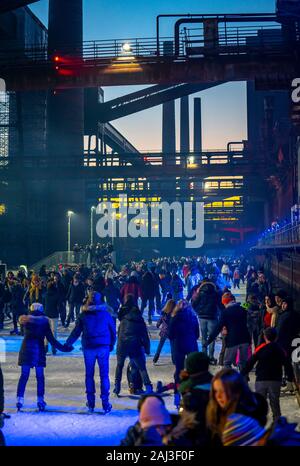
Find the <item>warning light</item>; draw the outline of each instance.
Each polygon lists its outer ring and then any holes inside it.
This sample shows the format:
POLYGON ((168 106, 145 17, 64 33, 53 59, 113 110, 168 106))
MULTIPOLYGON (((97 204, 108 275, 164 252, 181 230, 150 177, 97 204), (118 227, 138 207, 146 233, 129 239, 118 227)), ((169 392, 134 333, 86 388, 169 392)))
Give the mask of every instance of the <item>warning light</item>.
POLYGON ((58 62, 60 60, 59 56, 55 56, 54 59, 55 62, 58 62))

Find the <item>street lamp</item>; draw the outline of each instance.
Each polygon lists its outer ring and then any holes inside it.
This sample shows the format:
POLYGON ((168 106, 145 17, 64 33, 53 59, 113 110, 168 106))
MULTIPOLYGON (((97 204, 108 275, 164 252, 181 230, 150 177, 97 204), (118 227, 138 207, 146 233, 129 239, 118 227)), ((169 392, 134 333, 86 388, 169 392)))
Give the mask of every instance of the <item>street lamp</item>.
POLYGON ((96 207, 94 206, 92 206, 90 210, 91 211, 90 216, 90 245, 92 246, 94 242, 93 221, 93 214, 96 210, 96 207))
POLYGON ((68 221, 68 262, 70 262, 71 242, 71 218, 73 214, 74 216, 74 212, 69 210, 67 213, 68 221))

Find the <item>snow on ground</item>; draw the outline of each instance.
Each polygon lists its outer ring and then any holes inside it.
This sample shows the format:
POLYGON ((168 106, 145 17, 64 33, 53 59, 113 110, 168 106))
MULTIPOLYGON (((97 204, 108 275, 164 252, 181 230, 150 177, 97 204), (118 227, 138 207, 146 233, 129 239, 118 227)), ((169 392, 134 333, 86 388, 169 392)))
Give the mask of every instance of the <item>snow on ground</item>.
MULTIPOLYGON (((82 353, 80 349, 80 341, 76 342, 74 353, 59 353, 55 356, 49 355, 47 359, 46 378, 46 393, 47 411, 43 413, 38 412, 36 406, 36 384, 34 374, 30 377, 25 396, 25 404, 22 412, 17 413, 15 408, 16 398, 16 390, 20 369, 17 364, 18 352, 22 338, 9 335, 8 326, 3 334, 6 344, 7 355, 6 362, 2 364, 5 383, 5 411, 11 415, 11 419, 7 420, 3 430, 8 446, 80 446, 84 445, 93 446, 117 446, 125 435, 127 428, 135 422, 138 416, 137 409, 138 396, 129 395, 125 371, 126 367, 124 368, 121 398, 111 397, 113 411, 107 415, 103 414, 99 397, 99 382, 97 389, 97 401, 96 412, 92 415, 87 413, 85 406, 84 367, 82 353)), ((171 363, 169 342, 165 344, 162 354, 157 365, 153 365, 152 361, 158 342, 158 333, 154 324, 149 327, 151 338, 151 356, 147 358, 147 365, 154 388, 158 380, 168 383, 172 381, 174 369, 171 363)), ((282 399, 282 412, 290 420, 300 424, 300 410, 295 397, 287 396, 282 399)), ((115 350, 110 358, 110 378, 113 385, 116 362, 115 350)), ((164 397, 167 406, 170 411, 175 412, 172 393, 164 397)), ((62 342, 65 340, 70 331, 59 327, 58 339, 62 342)), ((216 353, 220 351, 220 343, 216 344, 216 353)), ((96 368, 96 380, 99 381, 98 372, 96 368)), ((212 367, 213 373, 220 368, 212 367)), ((250 375, 253 383, 253 374, 250 375)))

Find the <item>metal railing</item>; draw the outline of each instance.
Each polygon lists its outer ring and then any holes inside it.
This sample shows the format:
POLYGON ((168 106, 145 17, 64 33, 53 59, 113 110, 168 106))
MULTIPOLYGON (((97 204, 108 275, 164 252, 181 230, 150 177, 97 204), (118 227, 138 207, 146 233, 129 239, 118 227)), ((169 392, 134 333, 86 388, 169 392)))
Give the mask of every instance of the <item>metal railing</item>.
POLYGON ((9 168, 14 169, 35 169, 58 168, 66 169, 70 168, 95 167, 108 166, 109 164, 117 166, 123 166, 129 163, 142 162, 144 166, 156 166, 154 165, 174 166, 178 165, 184 168, 195 168, 200 165, 206 166, 209 165, 230 165, 232 166, 249 164, 249 161, 243 151, 238 150, 229 152, 217 151, 192 152, 186 153, 177 152, 169 154, 158 152, 129 153, 97 155, 99 154, 85 154, 82 158, 78 157, 40 157, 32 156, 0 158, 0 169, 5 169, 9 168))
POLYGON ((300 246, 300 223, 298 223, 293 225, 289 224, 275 230, 267 234, 262 238, 259 239, 258 244, 260 246, 286 246, 291 245, 300 246))
MULTIPOLYGON (((64 68, 88 65, 99 65, 109 63, 113 60, 120 64, 134 61, 138 63, 151 60, 174 60, 175 51, 167 55, 161 55, 159 51, 162 50, 166 41, 174 44, 174 37, 161 37, 158 44, 156 38, 139 38, 86 41, 81 44, 63 44, 49 53, 47 47, 28 46, 22 50, 7 46, 5 50, 0 50, 0 66, 7 66, 11 67, 37 63, 47 65, 52 64, 54 68, 64 68), (127 48, 123 47, 125 43, 127 48)), ((204 36, 204 32, 181 35, 179 47, 176 53, 178 58, 185 58, 190 55, 205 52, 213 51, 221 55, 238 55, 248 53, 260 53, 265 52, 269 54, 280 53, 287 47, 291 53, 293 46, 285 39, 280 25, 258 25, 245 25, 232 27, 219 25, 217 36, 211 40, 204 36)))

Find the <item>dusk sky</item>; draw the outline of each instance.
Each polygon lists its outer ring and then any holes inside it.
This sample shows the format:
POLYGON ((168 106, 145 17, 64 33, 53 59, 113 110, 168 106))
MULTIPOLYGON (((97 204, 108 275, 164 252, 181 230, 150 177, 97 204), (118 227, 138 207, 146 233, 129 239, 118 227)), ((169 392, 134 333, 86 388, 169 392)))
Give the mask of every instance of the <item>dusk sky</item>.
MULTIPOLYGON (((208 1, 198 0, 152 0, 148 1, 130 0, 84 0, 84 40, 121 39, 155 37, 156 31, 156 18, 157 14, 220 13, 260 13, 275 12, 275 0, 212 0, 208 1)), ((192 118, 193 97, 202 96, 203 130, 203 149, 224 149, 229 141, 237 141, 247 138, 246 122, 246 103, 245 82, 227 84, 190 96, 190 118, 192 123, 192 118)), ((161 150, 162 110, 160 106, 111 122, 140 150, 161 150)), ((116 97, 143 88, 134 86, 104 87, 106 101, 116 97)), ((48 0, 43 0, 31 6, 34 13, 47 25, 48 9, 48 0)), ((162 23, 162 35, 171 36, 174 23, 166 20, 162 23)), ((179 101, 176 101, 176 117, 179 124, 179 101)), ((177 132, 177 140, 179 145, 179 126, 177 132)), ((191 147, 192 149, 192 125, 191 123, 191 147)))

